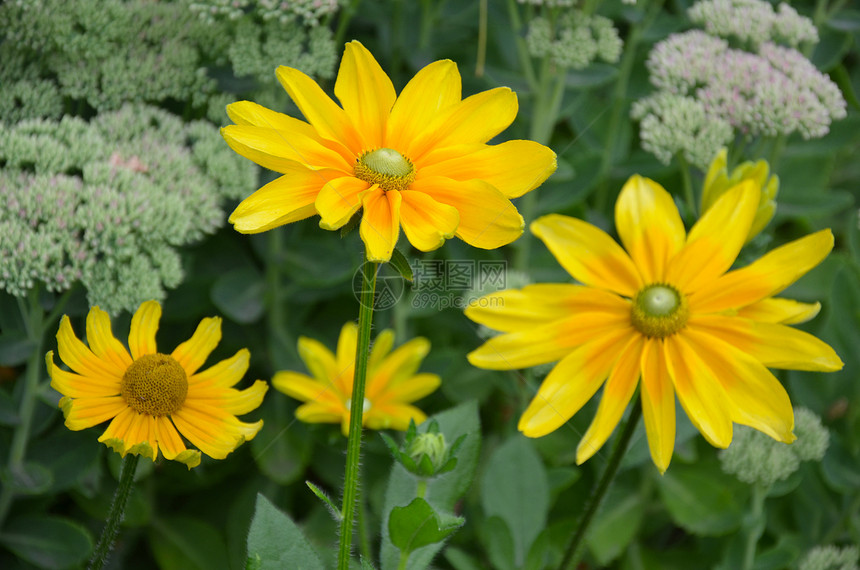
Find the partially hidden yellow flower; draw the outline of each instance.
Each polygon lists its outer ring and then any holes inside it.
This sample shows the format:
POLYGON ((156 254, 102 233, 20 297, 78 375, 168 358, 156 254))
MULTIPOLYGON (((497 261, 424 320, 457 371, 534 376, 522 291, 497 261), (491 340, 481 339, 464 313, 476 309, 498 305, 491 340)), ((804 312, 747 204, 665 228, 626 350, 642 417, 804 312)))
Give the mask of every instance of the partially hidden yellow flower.
MULTIPOLYGON (((372 429, 387 429, 406 430, 411 420, 420 425, 427 416, 411 403, 435 391, 441 383, 439 375, 416 372, 430 348, 429 340, 421 337, 412 339, 393 351, 394 335, 391 330, 383 330, 373 344, 369 355, 363 411, 363 426, 372 429)), ((296 410, 298 420, 310 423, 341 423, 343 435, 348 435, 358 329, 356 323, 347 323, 341 330, 335 355, 318 341, 302 336, 298 342, 299 354, 312 376, 290 371, 279 371, 274 376, 272 382, 276 389, 305 403, 296 410)))
POLYGON ((730 189, 746 180, 752 181, 760 191, 760 197, 758 207, 746 239, 747 243, 763 230, 774 216, 776 209, 776 198, 779 186, 778 175, 769 176, 769 167, 767 161, 759 160, 754 163, 749 161, 740 164, 729 173, 727 167, 727 150, 723 147, 712 162, 704 181, 701 207, 703 212, 708 210, 718 199, 730 189))
POLYGON ((461 99, 461 80, 456 64, 449 60, 436 61, 421 69, 399 94, 369 51, 356 41, 347 44, 334 88, 340 107, 312 79, 297 69, 281 66, 275 74, 308 122, 298 120, 245 100, 226 107, 234 124, 221 129, 224 139, 238 154, 282 175, 241 202, 229 219, 239 233, 255 233, 320 214, 320 227, 331 231, 342 227, 361 209, 360 233, 370 261, 389 261, 401 227, 412 245, 425 252, 439 247, 453 235, 478 248, 491 249, 510 243, 523 233, 523 220, 510 200, 538 187, 556 168, 556 156, 549 148, 531 141, 514 140, 495 145, 485 144, 513 122, 518 109, 516 94, 504 86, 461 99))
POLYGON ((63 395, 59 405, 65 416, 65 425, 72 430, 83 430, 111 419, 109 426, 98 440, 123 456, 131 452, 155 460, 159 451, 168 459, 182 462, 191 468, 200 464, 202 452, 213 458, 222 459, 246 440, 251 440, 262 427, 262 420, 252 423, 241 422, 235 417, 254 410, 260 405, 269 385, 259 380, 243 391, 232 387, 241 380, 248 368, 250 353, 245 349, 205 370, 198 371, 221 339, 221 318, 206 318, 200 323, 192 337, 169 354, 158 352, 155 338, 161 315, 161 305, 156 301, 147 301, 140 306, 132 318, 127 348, 112 335, 110 316, 98 307, 92 307, 86 319, 86 335, 89 347, 77 338, 66 315, 62 318, 57 336, 59 357, 73 372, 64 371, 54 363, 52 350, 45 356, 52 387, 63 395), (179 434, 200 450, 188 449, 179 434))
POLYGON ((733 422, 753 427, 784 443, 793 442, 793 411, 787 392, 768 368, 826 371, 840 370, 842 362, 831 347, 810 334, 788 326, 812 318, 821 307, 775 296, 827 257, 833 245, 833 234, 826 229, 778 247, 750 265, 729 271, 743 245, 758 208, 760 189, 751 181, 742 182, 717 199, 687 234, 671 195, 650 179, 634 176, 624 186, 615 207, 616 227, 624 249, 602 230, 583 221, 560 215, 547 215, 531 223, 532 232, 543 241, 566 271, 582 284, 537 284, 491 294, 465 311, 470 319, 504 333, 491 339, 468 355, 472 365, 490 369, 517 369, 558 361, 519 421, 519 429, 530 438, 546 435, 563 425, 603 386, 597 414, 577 447, 577 463, 583 463, 601 448, 619 421, 638 386, 651 456, 662 473, 669 466, 675 441, 675 394, 694 425, 712 445, 725 449, 732 440, 733 422))

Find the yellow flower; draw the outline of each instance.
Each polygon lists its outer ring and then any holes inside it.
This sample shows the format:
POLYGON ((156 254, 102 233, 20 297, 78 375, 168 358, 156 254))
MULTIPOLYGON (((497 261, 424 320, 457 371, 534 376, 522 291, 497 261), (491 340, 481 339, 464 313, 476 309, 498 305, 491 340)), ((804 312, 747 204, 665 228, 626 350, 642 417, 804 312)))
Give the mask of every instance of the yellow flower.
POLYGON ((59 356, 73 371, 68 373, 54 364, 52 351, 45 356, 52 387, 64 396, 60 401, 67 428, 80 431, 111 419, 109 425, 99 440, 123 456, 131 452, 155 460, 160 450, 167 459, 179 461, 191 468, 200 464, 201 452, 221 460, 246 440, 252 440, 264 422, 242 423, 235 416, 250 412, 259 406, 268 388, 266 383, 258 380, 250 388, 240 391, 232 388, 247 371, 250 353, 245 349, 205 370, 197 372, 221 339, 220 318, 205 318, 190 339, 181 344, 169 355, 158 352, 155 337, 161 315, 161 307, 157 301, 147 301, 140 306, 132 318, 128 342, 129 351, 113 336, 109 315, 98 307, 93 307, 87 316, 86 332, 89 348, 77 338, 66 315, 62 318, 57 336, 59 356), (179 433, 200 450, 187 449, 179 433))
POLYGON ((715 203, 717 199, 733 187, 746 180, 752 181, 760 191, 760 199, 756 214, 746 238, 747 243, 763 230, 774 216, 776 209, 776 198, 779 186, 779 178, 775 175, 769 177, 769 167, 767 161, 761 160, 754 163, 748 161, 739 165, 729 173, 727 169, 727 150, 723 148, 711 163, 703 185, 702 204, 702 212, 706 211, 715 203))
POLYGON ((530 227, 568 272, 582 284, 537 284, 487 295, 491 301, 474 304, 465 312, 470 319, 506 334, 495 336, 468 356, 473 365, 494 370, 517 369, 558 361, 519 421, 519 428, 526 436, 537 437, 553 432, 573 416, 604 385, 597 414, 577 448, 577 463, 584 462, 602 447, 619 421, 638 384, 651 456, 662 473, 670 463, 675 437, 675 394, 697 430, 713 445, 724 449, 731 442, 733 422, 753 427, 786 444, 793 441, 793 411, 787 393, 768 368, 828 371, 839 370, 843 364, 831 347, 811 335, 787 326, 814 317, 820 307, 774 296, 823 260, 833 247, 832 233, 826 229, 784 245, 744 268, 729 271, 743 245, 759 204, 759 188, 749 180, 724 193, 687 234, 671 196, 656 182, 634 175, 623 187, 615 208, 616 227, 626 252, 603 231, 581 220, 552 214, 536 220, 530 227))
MULTIPOLYGON (((410 340, 392 352, 394 337, 392 330, 383 330, 374 342, 369 355, 363 416, 363 425, 371 429, 390 429, 406 430, 411 420, 420 425, 427 416, 411 403, 433 392, 440 384, 440 377, 434 374, 416 372, 430 348, 430 342, 421 337, 410 340)), ((297 350, 313 377, 290 371, 278 371, 271 382, 275 388, 294 398, 306 402, 297 409, 296 415, 299 420, 310 423, 341 423, 343 434, 348 435, 357 339, 357 324, 348 322, 341 330, 335 355, 315 339, 300 337, 297 350)))
POLYGON ((370 261, 389 261, 401 227, 409 240, 419 251, 432 251, 453 235, 478 248, 491 249, 510 243, 522 234, 524 221, 510 201, 539 186, 556 168, 555 153, 533 141, 514 140, 495 145, 485 144, 514 121, 518 108, 516 95, 504 86, 461 99, 461 80, 455 62, 439 60, 421 69, 397 96, 392 83, 368 50, 355 40, 347 44, 334 89, 342 107, 329 98, 312 79, 297 69, 281 66, 275 74, 306 119, 307 123, 244 100, 227 106, 228 115, 237 124, 222 128, 222 136, 237 153, 282 175, 244 200, 228 218, 238 232, 255 233, 320 214, 320 227, 331 231, 342 227, 361 209, 360 233, 370 261))

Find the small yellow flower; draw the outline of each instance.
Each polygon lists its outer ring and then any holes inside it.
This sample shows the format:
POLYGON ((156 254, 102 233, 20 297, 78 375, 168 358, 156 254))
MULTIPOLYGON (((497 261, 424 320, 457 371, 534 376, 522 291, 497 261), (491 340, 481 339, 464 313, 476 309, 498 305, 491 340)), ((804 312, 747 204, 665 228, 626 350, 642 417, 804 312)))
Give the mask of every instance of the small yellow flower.
POLYGON ((66 315, 62 318, 57 336, 59 356, 73 371, 68 373, 53 363, 53 350, 45 356, 52 387, 64 396, 60 401, 67 428, 80 431, 111 419, 110 424, 99 440, 123 456, 131 452, 155 460, 160 450, 167 459, 179 461, 191 468, 200 464, 201 452, 221 460, 246 440, 252 440, 264 422, 244 423, 235 417, 250 412, 259 406, 268 388, 265 382, 258 380, 249 388, 241 391, 231 388, 245 375, 251 354, 245 349, 205 370, 198 371, 221 339, 221 318, 206 318, 201 322, 193 336, 169 354, 158 353, 155 337, 161 315, 161 305, 156 301, 147 301, 140 306, 132 318, 128 342, 129 351, 113 336, 109 315, 98 307, 93 307, 87 316, 86 332, 89 348, 77 338, 66 315), (187 449, 180 434, 200 450, 187 449))
MULTIPOLYGON (((363 412, 363 425, 371 429, 390 429, 407 430, 411 419, 418 425, 426 419, 426 415, 411 403, 433 392, 440 384, 439 375, 416 372, 430 348, 430 342, 421 337, 410 340, 392 352, 394 337, 392 330, 385 330, 379 334, 371 349, 368 362, 366 391, 363 412)), ((306 402, 297 409, 296 415, 299 420, 310 423, 341 423, 343 434, 348 436, 357 339, 357 324, 348 322, 341 330, 336 355, 314 339, 300 337, 298 344, 299 353, 313 377, 290 371, 278 371, 271 382, 275 388, 294 398, 306 402)))
POLYGON ((556 168, 556 155, 548 148, 532 141, 514 140, 495 145, 485 144, 513 122, 518 109, 516 94, 504 86, 461 99, 461 80, 456 64, 448 60, 435 61, 418 72, 399 94, 369 51, 356 41, 347 44, 334 89, 342 107, 329 98, 312 79, 297 69, 281 66, 275 74, 306 119, 307 123, 244 100, 227 106, 228 115, 236 124, 222 128, 222 135, 236 153, 283 175, 242 201, 228 219, 240 233, 257 233, 319 214, 321 228, 333 231, 343 226, 362 209, 360 232, 370 261, 389 261, 401 228, 412 245, 422 251, 434 250, 453 235, 478 248, 493 249, 514 241, 523 231, 523 220, 510 200, 537 188, 556 168))
POLYGON ((731 443, 733 422, 753 427, 786 444, 793 441, 793 410, 787 393, 768 368, 827 371, 839 370, 843 364, 831 347, 810 334, 787 326, 814 317, 820 307, 774 296, 825 259, 834 244, 830 230, 823 230, 779 247, 746 267, 729 271, 743 245, 758 208, 760 192, 756 184, 747 180, 724 193, 687 234, 670 194, 653 181, 634 175, 624 186, 615 207, 616 228, 626 251, 602 230, 578 219, 548 214, 530 225, 564 268, 581 284, 538 284, 492 294, 466 310, 468 318, 502 333, 468 355, 472 365, 504 371, 558 361, 519 421, 519 429, 530 438, 548 434, 564 424, 603 386, 598 413, 577 448, 577 463, 583 463, 601 448, 619 421, 638 385, 651 456, 662 473, 669 466, 675 439, 675 394, 694 425, 713 446, 725 448, 731 443))
POLYGON ((702 212, 706 211, 715 203, 718 198, 735 186, 746 180, 752 181, 760 191, 760 199, 757 211, 745 242, 750 241, 763 230, 774 216, 776 209, 776 198, 779 186, 779 178, 775 175, 769 177, 769 167, 767 161, 761 160, 754 163, 748 161, 739 165, 729 173, 727 169, 727 151, 724 147, 714 159, 710 166, 704 182, 702 198, 702 212))

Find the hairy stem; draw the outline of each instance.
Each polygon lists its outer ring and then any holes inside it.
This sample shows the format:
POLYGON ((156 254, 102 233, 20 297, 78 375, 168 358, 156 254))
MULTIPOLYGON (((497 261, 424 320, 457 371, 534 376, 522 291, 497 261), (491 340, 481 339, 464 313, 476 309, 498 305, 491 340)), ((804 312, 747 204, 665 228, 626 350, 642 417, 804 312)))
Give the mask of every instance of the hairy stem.
POLYGON ((119 485, 114 495, 105 527, 100 537, 88 566, 88 570, 100 570, 107 561, 119 530, 132 486, 139 458, 137 454, 128 454, 124 459, 121 472, 119 485))

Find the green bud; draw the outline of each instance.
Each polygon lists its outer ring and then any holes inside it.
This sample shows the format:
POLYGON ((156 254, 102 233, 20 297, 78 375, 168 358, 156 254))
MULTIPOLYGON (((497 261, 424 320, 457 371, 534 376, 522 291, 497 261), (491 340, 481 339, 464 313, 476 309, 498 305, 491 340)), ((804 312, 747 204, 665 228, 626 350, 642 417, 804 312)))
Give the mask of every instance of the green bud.
POLYGON ((456 454, 466 435, 461 435, 452 445, 448 446, 443 433, 439 433, 438 423, 431 419, 425 432, 419 433, 415 424, 412 420, 406 432, 404 444, 401 448, 393 439, 384 434, 380 434, 395 459, 408 471, 421 478, 431 478, 453 470, 457 462, 456 454))

